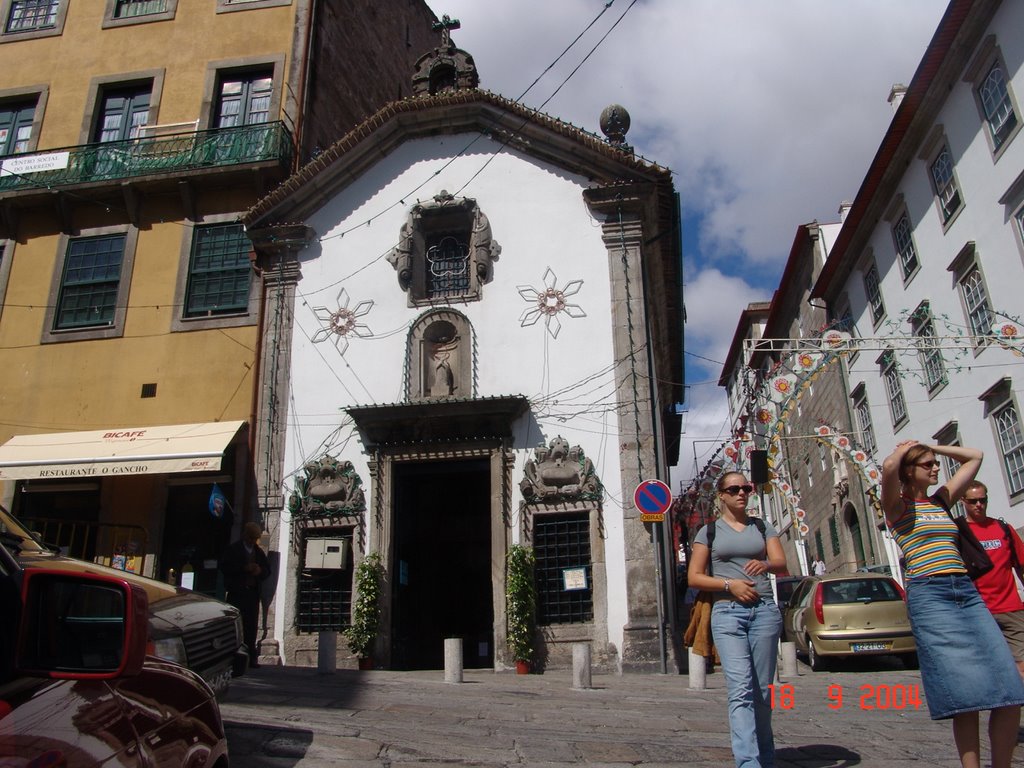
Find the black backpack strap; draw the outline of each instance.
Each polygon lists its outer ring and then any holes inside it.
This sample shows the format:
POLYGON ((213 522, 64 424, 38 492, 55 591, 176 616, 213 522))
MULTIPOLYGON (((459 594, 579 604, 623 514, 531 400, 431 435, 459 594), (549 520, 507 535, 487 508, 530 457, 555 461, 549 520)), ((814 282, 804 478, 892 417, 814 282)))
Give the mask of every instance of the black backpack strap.
POLYGON ((709 576, 713 576, 713 568, 712 549, 716 531, 717 523, 717 518, 710 521, 707 525, 707 534, 706 534, 708 550, 709 550, 708 559, 707 573, 709 576))
POLYGON ((1014 538, 1011 533, 1011 529, 1008 523, 1000 517, 997 521, 999 524, 1007 541, 1010 553, 1011 565, 1015 572, 1020 576, 1021 572, 1021 565, 1018 559, 1015 545, 1014 544, 1014 538))

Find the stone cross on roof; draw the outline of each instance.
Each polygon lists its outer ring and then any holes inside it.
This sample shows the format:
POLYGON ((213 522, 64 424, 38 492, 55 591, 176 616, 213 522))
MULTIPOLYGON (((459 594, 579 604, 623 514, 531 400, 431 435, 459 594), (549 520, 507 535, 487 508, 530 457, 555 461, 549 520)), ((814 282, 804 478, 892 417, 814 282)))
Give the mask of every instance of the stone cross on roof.
POLYGON ((442 47, 447 47, 451 45, 450 31, 456 29, 460 29, 461 25, 459 19, 452 19, 449 15, 445 14, 439 22, 435 22, 431 25, 433 30, 440 30, 442 35, 442 39, 441 43, 442 47))

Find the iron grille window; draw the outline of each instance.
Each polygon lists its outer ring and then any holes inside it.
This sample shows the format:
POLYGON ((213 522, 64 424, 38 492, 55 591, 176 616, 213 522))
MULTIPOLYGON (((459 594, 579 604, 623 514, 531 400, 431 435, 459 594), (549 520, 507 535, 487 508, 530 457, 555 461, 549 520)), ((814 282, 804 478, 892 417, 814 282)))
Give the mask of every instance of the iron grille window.
POLYGON ((960 207, 961 203, 960 195, 953 172, 953 166, 951 154, 948 147, 944 147, 931 166, 931 172, 936 192, 938 196, 944 224, 948 222, 960 207))
POLYGON ((469 290, 470 284, 468 268, 468 244, 461 239, 450 234, 439 236, 427 249, 427 260, 428 276, 427 294, 429 298, 444 298, 461 296, 469 290))
POLYGON ((815 545, 818 557, 819 560, 824 561, 824 550, 822 537, 820 528, 815 531, 815 545))
POLYGON ((1020 421, 1013 402, 1006 404, 994 414, 994 418, 1000 444, 1000 449, 1005 469, 1011 495, 1024 490, 1024 433, 1021 429, 1020 421))
POLYGON ((297 628, 298 632, 342 631, 350 625, 352 591, 352 569, 345 570, 300 572, 299 583, 297 628))
POLYGON ((125 235, 119 235, 85 238, 70 241, 66 258, 55 316, 55 329, 66 329, 113 324, 125 245, 125 235))
POLYGON ((245 312, 248 307, 250 288, 250 265, 249 254, 251 245, 240 224, 227 224, 197 227, 194 232, 185 303, 185 317, 201 317, 245 312))
POLYGON ((1000 63, 996 62, 992 66, 981 85, 978 92, 993 140, 994 147, 998 149, 1017 125, 1017 117, 1014 111, 1007 87, 1004 72, 1000 63))
POLYGON ((899 219, 893 229, 896 246, 900 259, 904 281, 908 279, 917 269, 919 265, 918 257, 912 238, 911 226, 908 215, 904 214, 899 219))
POLYGON ((884 305, 880 289, 880 280, 876 265, 872 263, 864 276, 864 284, 867 297, 871 307, 873 322, 877 324, 886 314, 884 305))
POLYGON ((837 523, 834 516, 829 519, 829 529, 831 541, 832 555, 837 557, 840 553, 840 540, 837 523))
POLYGON ((980 270, 975 266, 964 278, 961 282, 961 288, 973 335, 978 336, 988 336, 992 334, 995 319, 980 270))
POLYGON ((46 28, 55 26, 61 0, 13 0, 6 26, 6 32, 21 32, 46 28))
POLYGON ((536 556, 537 610, 538 625, 588 622, 593 619, 593 607, 589 513, 585 512, 567 515, 534 515, 534 551, 536 556), (583 568, 586 573, 586 589, 565 590, 564 569, 583 568))
POLYGON ((115 10, 114 18, 126 18, 166 12, 166 0, 118 0, 115 10))

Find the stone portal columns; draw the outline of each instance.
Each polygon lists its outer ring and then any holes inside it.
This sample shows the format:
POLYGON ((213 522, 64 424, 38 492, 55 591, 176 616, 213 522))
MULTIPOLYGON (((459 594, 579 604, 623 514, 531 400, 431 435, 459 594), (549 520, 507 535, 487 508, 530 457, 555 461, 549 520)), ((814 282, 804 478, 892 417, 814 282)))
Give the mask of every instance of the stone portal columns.
MULTIPOLYGON (((626 184, 585 190, 585 200, 602 224, 602 235, 607 251, 612 290, 612 323, 614 358, 625 362, 617 367, 616 400, 624 405, 619 410, 620 455, 627 606, 627 622, 620 656, 622 671, 660 672, 661 668, 658 604, 660 587, 656 570, 653 524, 643 522, 632 503, 631 492, 640 481, 661 476, 668 468, 658 466, 662 452, 657 449, 654 420, 658 414, 651 401, 656 397, 655 383, 650 379, 646 329, 648 321, 643 273, 643 248, 647 208, 657 193, 651 184, 626 184)), ((672 646, 668 636, 666 605, 663 610, 666 652, 671 654, 672 646)))
MULTIPOLYGON (((280 647, 275 637, 275 604, 278 597, 276 589, 287 552, 281 552, 281 512, 285 504, 282 481, 291 367, 291 346, 296 287, 301 276, 298 253, 315 238, 315 232, 303 225, 280 225, 247 232, 256 250, 256 265, 263 279, 259 324, 259 331, 252 450, 257 492, 256 498, 259 520, 267 533, 268 555, 274 572, 264 585, 260 631, 260 657, 268 663, 281 663, 280 647)), ((294 591, 295 586, 289 567, 284 584, 286 594, 294 591)))

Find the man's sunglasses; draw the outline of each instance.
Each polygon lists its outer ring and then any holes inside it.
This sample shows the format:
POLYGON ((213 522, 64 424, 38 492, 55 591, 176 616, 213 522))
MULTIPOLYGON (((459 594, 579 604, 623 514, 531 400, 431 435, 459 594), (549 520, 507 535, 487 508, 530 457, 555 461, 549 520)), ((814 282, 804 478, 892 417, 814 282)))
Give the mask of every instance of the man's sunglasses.
POLYGON ((747 484, 743 485, 735 485, 727 486, 720 491, 729 495, 734 496, 741 492, 748 494, 752 493, 754 489, 753 485, 747 484))
POLYGON ((976 504, 978 503, 987 504, 989 500, 987 496, 981 496, 983 497, 971 498, 963 498, 964 503, 976 504))

